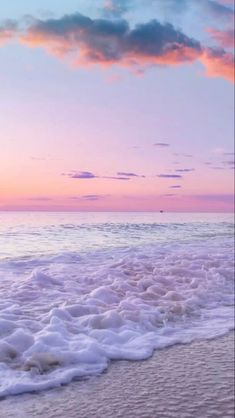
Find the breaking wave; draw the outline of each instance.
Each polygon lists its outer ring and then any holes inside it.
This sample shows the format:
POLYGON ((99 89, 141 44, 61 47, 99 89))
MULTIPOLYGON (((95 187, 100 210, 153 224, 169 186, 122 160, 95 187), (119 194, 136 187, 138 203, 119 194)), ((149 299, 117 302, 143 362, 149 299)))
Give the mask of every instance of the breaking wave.
MULTIPOLYGON (((52 254, 12 258, 5 258, 0 265, 0 397, 4 396, 45 389, 68 383, 73 379, 99 374, 107 368, 109 361, 114 359, 141 360, 146 359, 152 355, 153 351, 178 343, 188 343, 196 339, 211 338, 224 334, 233 328, 233 304, 234 300, 233 279, 234 264, 232 232, 219 236, 215 235, 200 238, 200 230, 196 230, 193 239, 158 242, 144 245, 68 252, 63 251, 52 254)), ((139 227, 131 226, 137 234, 139 227)), ((74 230, 69 225, 63 227, 74 230)))

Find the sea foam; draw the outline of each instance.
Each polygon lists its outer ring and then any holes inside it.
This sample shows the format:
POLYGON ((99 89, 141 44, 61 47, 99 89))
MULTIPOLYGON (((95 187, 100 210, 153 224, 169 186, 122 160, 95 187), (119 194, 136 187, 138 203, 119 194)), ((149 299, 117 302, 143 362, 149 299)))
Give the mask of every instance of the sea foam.
POLYGON ((136 247, 118 248, 59 254, 10 260, 5 260, 1 263, 0 306, 0 397, 50 388, 67 383, 76 378, 83 378, 100 373, 106 369, 110 360, 124 359, 131 360, 143 360, 151 356, 154 350, 159 349, 178 343, 188 343, 196 339, 211 338, 224 334, 233 328, 233 238, 214 238, 158 243, 136 247))

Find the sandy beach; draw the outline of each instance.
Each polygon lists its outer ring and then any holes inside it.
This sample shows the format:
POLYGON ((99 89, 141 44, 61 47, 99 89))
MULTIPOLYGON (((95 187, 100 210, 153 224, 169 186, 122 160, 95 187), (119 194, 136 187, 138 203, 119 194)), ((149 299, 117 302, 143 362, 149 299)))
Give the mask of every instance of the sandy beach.
POLYGON ((2 418, 47 418, 89 418, 93 417, 100 418, 196 418, 229 418, 234 416, 234 333, 209 341, 198 341, 188 345, 179 345, 156 352, 150 360, 138 362, 119 361, 111 363, 107 372, 98 377, 93 377, 88 380, 74 382, 67 386, 49 391, 35 394, 26 394, 8 398, 2 401, 0 406, 2 418))

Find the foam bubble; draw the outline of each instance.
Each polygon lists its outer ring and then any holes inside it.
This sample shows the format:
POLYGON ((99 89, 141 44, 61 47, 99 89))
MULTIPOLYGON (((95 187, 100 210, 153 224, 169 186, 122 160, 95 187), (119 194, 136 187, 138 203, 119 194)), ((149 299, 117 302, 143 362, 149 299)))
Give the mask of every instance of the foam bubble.
POLYGON ((222 334, 233 328, 233 242, 229 238, 223 239, 214 237, 202 240, 173 243, 155 244, 135 248, 100 250, 85 253, 31 258, 29 262, 3 264, 0 293, 4 296, 0 304, 0 396, 45 389, 67 383, 74 378, 81 378, 100 373, 107 367, 110 360, 116 359, 139 360, 145 359, 152 355, 153 350, 177 343, 187 343, 198 338, 212 338, 222 334))

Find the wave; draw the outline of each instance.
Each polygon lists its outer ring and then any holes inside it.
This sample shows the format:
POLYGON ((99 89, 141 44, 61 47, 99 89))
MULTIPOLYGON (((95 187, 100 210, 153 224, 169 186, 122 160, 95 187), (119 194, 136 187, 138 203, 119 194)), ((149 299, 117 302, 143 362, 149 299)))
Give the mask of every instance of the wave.
POLYGON ((233 240, 219 238, 155 244, 142 246, 57 254, 14 261, 6 261, 0 264, 1 277, 0 284, 0 337, 0 397, 45 389, 68 383, 73 379, 99 374, 108 367, 109 361, 121 359, 132 360, 143 360, 151 356, 154 350, 159 349, 178 343, 188 343, 196 339, 212 338, 224 334, 233 328, 233 268, 233 240))

